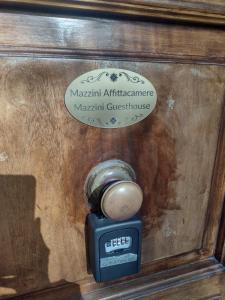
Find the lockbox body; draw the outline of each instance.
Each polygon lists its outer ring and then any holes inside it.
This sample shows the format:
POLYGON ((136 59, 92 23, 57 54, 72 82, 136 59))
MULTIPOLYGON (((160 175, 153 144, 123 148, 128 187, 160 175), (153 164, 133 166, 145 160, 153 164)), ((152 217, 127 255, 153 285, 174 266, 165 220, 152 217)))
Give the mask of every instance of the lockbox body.
POLYGON ((139 272, 141 260, 141 247, 142 223, 141 218, 137 216, 125 221, 113 221, 104 217, 99 214, 91 213, 88 217, 88 242, 90 266, 96 281, 100 282, 113 280, 125 276, 131 275, 139 272))

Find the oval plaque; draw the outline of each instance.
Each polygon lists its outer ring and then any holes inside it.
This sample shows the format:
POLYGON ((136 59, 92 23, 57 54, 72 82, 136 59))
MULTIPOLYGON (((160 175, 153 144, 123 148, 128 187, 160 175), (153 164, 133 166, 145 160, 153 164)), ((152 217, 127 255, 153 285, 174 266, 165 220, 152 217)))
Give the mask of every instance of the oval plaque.
POLYGON ((74 80, 69 86, 66 91, 65 98, 65 104, 68 110, 73 117, 84 123, 95 127, 106 128, 119 128, 132 125, 144 119, 151 113, 155 106, 157 97, 156 91, 151 82, 141 75, 134 72, 122 69, 112 68, 108 68, 106 69, 97 69, 83 74, 74 80))

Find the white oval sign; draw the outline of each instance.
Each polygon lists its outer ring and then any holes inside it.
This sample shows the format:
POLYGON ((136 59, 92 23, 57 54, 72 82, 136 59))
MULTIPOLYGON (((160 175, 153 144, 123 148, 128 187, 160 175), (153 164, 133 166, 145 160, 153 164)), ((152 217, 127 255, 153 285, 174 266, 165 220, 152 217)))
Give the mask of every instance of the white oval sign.
POLYGON ((155 88, 150 81, 141 75, 134 72, 122 69, 112 68, 108 68, 106 69, 97 69, 83 74, 74 80, 69 86, 66 91, 65 98, 65 104, 68 110, 73 117, 84 123, 95 127, 106 128, 119 128, 129 126, 142 120, 150 114, 156 105, 157 96, 155 88))

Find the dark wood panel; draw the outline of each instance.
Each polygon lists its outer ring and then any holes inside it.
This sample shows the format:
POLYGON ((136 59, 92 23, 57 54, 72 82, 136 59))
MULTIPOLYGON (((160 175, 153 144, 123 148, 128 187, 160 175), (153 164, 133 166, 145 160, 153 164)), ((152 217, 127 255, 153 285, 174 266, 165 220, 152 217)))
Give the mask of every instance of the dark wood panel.
MULTIPOLYGON (((22 14, 0 13, 0 87, 0 201, 0 236, 1 246, 0 275, 0 296, 21 299, 64 299, 74 294, 83 294, 86 300, 108 295, 110 299, 118 299, 121 295, 132 298, 135 294, 146 299, 190 299, 198 300, 224 294, 221 282, 224 281, 223 268, 216 260, 203 260, 216 252, 216 257, 224 262, 224 224, 223 197, 225 190, 224 155, 224 67, 207 64, 225 64, 225 34, 222 29, 142 22, 76 17, 54 17, 22 14), (98 162, 115 157, 126 160, 134 166, 145 195, 144 205, 141 211, 144 221, 143 264, 141 274, 112 283, 96 284, 86 268, 84 228, 85 218, 89 210, 83 198, 83 183, 90 168, 98 162), (93 68, 112 67, 126 68, 142 74, 153 82, 157 90, 159 99, 156 111, 146 120, 131 127, 115 130, 104 130, 88 127, 71 118, 65 109, 63 99, 67 85, 77 76, 93 68), (220 216, 222 221, 216 250, 216 239, 219 227, 220 216), (173 62, 156 64, 155 60, 173 62), (163 272, 178 265, 177 269, 163 272), (180 283, 185 285, 184 289, 179 288, 180 283), (191 284, 193 277, 196 283, 191 284)), ((102 1, 64 1, 40 1, 32 2, 40 7, 68 4, 76 10, 88 8, 92 11, 120 10, 123 15, 155 15, 165 18, 178 18, 192 20, 217 22, 223 14, 224 3, 220 0, 211 4, 206 0, 198 2, 169 0, 165 3, 150 1, 104 2, 106 6, 99 6, 102 1)), ((6 1, 13 5, 31 1, 6 1)))
POLYGON ((161 1, 151 0, 132 0, 122 1, 116 0, 112 1, 106 0, 92 0, 88 1, 82 0, 77 1, 65 0, 56 1, 34 0, 1 0, 0 3, 6 7, 15 9, 15 6, 25 8, 38 8, 42 9, 51 8, 58 9, 58 12, 62 12, 66 9, 72 11, 80 11, 92 13, 107 13, 119 15, 154 18, 167 20, 203 23, 208 25, 212 24, 223 25, 225 24, 225 8, 224 1, 220 0, 210 2, 209 0, 199 1, 195 1, 191 0, 187 1, 180 1, 170 0, 166 1, 160 0, 161 1))
MULTIPOLYGON (((6 189, 2 201, 4 209, 1 210, 1 228, 6 228, 1 237, 3 242, 1 275, 3 279, 3 287, 20 294, 70 282, 75 282, 85 291, 105 286, 95 284, 86 269, 84 226, 88 208, 84 200, 83 187, 86 176, 92 166, 101 161, 113 158, 123 159, 131 164, 137 172, 139 182, 145 192, 145 200, 141 211, 144 221, 143 270, 142 274, 163 269, 206 256, 214 246, 219 222, 215 219, 210 225, 215 237, 211 249, 201 250, 213 167, 215 158, 224 92, 224 68, 215 66, 111 61, 8 58, 1 58, 1 90, 0 113, 1 137, 0 141, 2 186, 6 189), (158 103, 155 112, 142 122, 128 128, 104 130, 87 126, 73 119, 68 113, 64 105, 64 93, 70 82, 82 73, 95 68, 120 67, 140 73, 153 82, 158 94, 158 103), (16 180, 14 194, 10 194, 10 176, 24 176, 31 175, 35 183, 31 193, 16 180), (26 194, 19 197, 22 190, 26 194)), ((222 199, 217 199, 217 208, 222 205, 222 199)))
POLYGON ((183 61, 192 62, 225 63, 225 31, 217 29, 209 29, 198 27, 194 29, 192 27, 141 22, 117 21, 104 19, 76 18, 65 18, 16 14, 0 13, 0 55, 15 55, 24 56, 29 55, 33 57, 34 54, 47 57, 51 56, 66 57, 80 56, 85 57, 95 57, 106 56, 112 58, 116 58, 134 60, 148 60, 152 58, 163 60, 183 61))

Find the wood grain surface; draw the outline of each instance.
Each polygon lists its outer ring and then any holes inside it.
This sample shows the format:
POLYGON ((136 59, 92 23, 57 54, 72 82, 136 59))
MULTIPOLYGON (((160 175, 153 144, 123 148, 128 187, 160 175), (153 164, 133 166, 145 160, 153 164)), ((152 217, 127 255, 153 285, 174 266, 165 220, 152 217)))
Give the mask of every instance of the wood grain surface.
MULTIPOLYGON (((1 271, 1 277, 10 278, 9 283, 19 294, 46 287, 51 284, 84 280, 93 281, 87 273, 86 264, 84 226, 88 208, 84 199, 83 188, 86 177, 91 167, 104 160, 115 158, 125 160, 133 166, 138 176, 138 181, 144 192, 144 202, 141 210, 144 222, 143 264, 156 260, 200 249, 205 228, 204 223, 208 202, 224 92, 224 69, 220 67, 157 63, 141 63, 102 61, 11 58, 1 58, 1 99, 0 103, 1 151, 1 179, 4 192, 1 202, 4 201, 1 219, 2 227, 11 228, 9 233, 1 231, 4 245, 1 251, 5 259, 1 271), (64 106, 64 96, 66 88, 73 79, 92 68, 119 67, 140 73, 151 81, 157 90, 158 98, 157 108, 151 116, 138 124, 122 129, 99 129, 82 124, 71 117, 64 106), (32 242, 29 231, 34 236, 40 236, 32 242), (28 180, 34 180, 32 191, 28 180), (25 175, 24 186, 21 181, 25 175), (18 266, 15 270, 15 260, 18 266)), ((216 222, 211 226, 218 227, 216 222)))
MULTIPOLYGON (((225 33, 221 28, 123 20, 77 16, 46 16, 0 12, 0 218, 0 299, 48 299, 63 300, 73 294, 77 297, 89 293, 89 299, 95 299, 94 294, 102 297, 108 293, 109 299, 118 299, 122 285, 126 290, 121 294, 131 298, 139 284, 145 299, 174 299, 187 299, 189 294, 195 300, 223 295, 224 269, 219 263, 208 258, 216 254, 217 259, 224 261, 224 212, 223 199, 225 186, 224 165, 224 151, 225 137, 224 133, 225 57, 225 33), (105 159, 120 158, 131 164, 137 173, 137 179, 144 192, 144 200, 141 212, 144 221, 142 270, 140 274, 111 283, 95 284, 86 260, 85 223, 89 208, 84 200, 83 186, 90 168, 105 159), (108 67, 124 68, 141 74, 150 80, 156 88, 158 99, 155 111, 143 121, 130 127, 119 129, 104 129, 89 127, 72 118, 65 108, 64 97, 66 89, 72 80, 83 73, 94 69, 108 67), (168 292, 162 292, 170 287, 161 281, 159 271, 174 278, 174 284, 168 292), (158 278, 153 285, 148 276, 158 278), (203 284, 213 284, 211 291, 203 284), (179 284, 186 285, 187 289, 179 289, 179 284)), ((214 7, 216 11, 223 3, 219 0, 212 4, 205 0, 197 3, 176 1, 177 5, 198 6, 200 10, 214 7)), ((141 1, 141 5, 149 5, 155 1, 141 1)), ((175 1, 169 0, 167 5, 176 5, 175 1)), ((136 1, 128 1, 134 5, 136 1)))
POLYGON ((209 25, 225 25, 225 5, 223 0, 212 1, 206 0, 197 1, 191 0, 187 1, 167 0, 168 1, 160 0, 116 0, 112 1, 108 0, 88 0, 90 1, 82 0, 77 1, 65 0, 47 0, 1 0, 0 5, 9 9, 21 8, 25 9, 45 11, 49 8, 53 9, 57 12, 82 12, 86 14, 96 13, 101 14, 101 13, 119 16, 140 17, 144 17, 150 19, 154 19, 185 22, 198 23, 209 25))
MULTIPOLYGON (((67 299, 68 300, 83 300, 104 299, 113 300, 122 299, 131 300, 135 299, 148 300, 146 299, 155 300, 163 299, 176 300, 184 299, 187 300, 220 300, 224 299, 225 291, 222 283, 225 277, 224 268, 216 263, 212 258, 208 260, 199 262, 172 269, 171 270, 150 275, 130 281, 125 282, 102 288, 101 289, 80 295, 76 295, 66 298, 65 297, 65 286, 60 289, 51 289, 30 295, 22 296, 20 300, 50 300, 53 294, 55 300, 67 299)), ((67 286, 67 296, 71 291, 71 286, 67 286)))
POLYGON ((0 13, 0 56, 26 56, 70 58, 95 58, 104 57, 111 60, 117 59, 118 60, 143 61, 155 60, 177 62, 220 64, 225 64, 225 31, 221 29, 188 26, 174 25, 145 22, 122 21, 98 18, 68 18, 48 16, 43 16, 23 14, 0 13))

